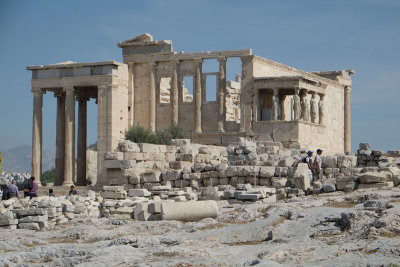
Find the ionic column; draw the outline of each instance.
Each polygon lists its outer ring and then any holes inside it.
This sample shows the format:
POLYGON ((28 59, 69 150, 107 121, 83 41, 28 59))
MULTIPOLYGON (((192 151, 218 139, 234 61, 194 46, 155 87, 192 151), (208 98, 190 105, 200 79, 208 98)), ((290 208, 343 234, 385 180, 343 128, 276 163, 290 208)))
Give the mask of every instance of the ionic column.
POLYGON ((133 86, 133 73, 134 63, 129 63, 128 66, 128 71, 129 75, 128 80, 128 130, 133 124, 133 110, 134 106, 133 91, 134 93, 133 86))
POLYGON ((258 121, 258 104, 259 100, 258 95, 258 90, 257 93, 253 94, 252 99, 252 127, 250 128, 253 128, 254 124, 254 122, 258 121))
POLYGON ((319 94, 320 97, 318 105, 319 109, 319 124, 324 124, 325 110, 324 96, 323 94, 319 94))
POLYGON ((351 152, 351 86, 345 86, 344 91, 344 149, 345 153, 347 152, 351 152))
POLYGON ((201 123, 202 117, 201 118, 202 102, 202 86, 201 82, 202 78, 202 62, 204 62, 200 59, 196 61, 195 74, 195 86, 194 91, 195 111, 195 116, 194 114, 195 122, 194 132, 197 133, 202 133, 202 127, 201 123))
POLYGON ((240 57, 241 61, 241 71, 240 90, 240 124, 239 133, 244 133, 246 128, 246 122, 245 124, 246 119, 245 102, 245 89, 244 82, 246 77, 245 66, 246 60, 244 57, 240 57))
POLYGON ((78 97, 78 143, 77 166, 77 185, 86 185, 86 160, 87 138, 87 101, 90 99, 83 97, 78 97))
POLYGON ((316 123, 318 120, 318 104, 316 98, 316 92, 312 92, 312 98, 310 102, 311 104, 311 122, 316 123))
POLYGON ((272 120, 279 120, 279 110, 280 112, 279 104, 278 89, 274 89, 274 94, 272 100, 272 120))
POLYGON ((73 184, 74 172, 75 166, 75 162, 74 158, 75 152, 74 138, 75 134, 75 91, 73 87, 65 87, 64 90, 66 94, 66 101, 65 106, 66 104, 65 123, 65 150, 64 173, 64 177, 63 186, 69 186, 73 184))
POLYGON ((150 67, 150 74, 149 103, 149 131, 151 132, 155 132, 156 124, 156 74, 156 64, 155 62, 151 62, 149 63, 150 67))
POLYGON ((219 59, 218 57, 219 65, 219 78, 218 99, 218 131, 220 132, 224 132, 224 125, 226 120, 225 113, 225 107, 224 103, 226 91, 226 58, 224 57, 220 57, 219 59))
POLYGON ((42 160, 42 116, 43 96, 43 92, 38 88, 33 88, 32 91, 34 96, 33 101, 33 117, 32 140, 32 175, 35 177, 36 181, 39 185, 41 184, 40 180, 41 176, 42 160))
POLYGON ((175 66, 173 70, 171 82, 171 96, 170 94, 171 102, 171 125, 178 125, 179 111, 179 103, 178 84, 178 73, 179 61, 175 61, 175 66))
POLYGON ((64 180, 64 165, 65 135, 65 97, 61 91, 61 94, 57 96, 57 110, 56 133, 56 162, 55 175, 56 175, 54 185, 58 186, 62 185, 64 180))

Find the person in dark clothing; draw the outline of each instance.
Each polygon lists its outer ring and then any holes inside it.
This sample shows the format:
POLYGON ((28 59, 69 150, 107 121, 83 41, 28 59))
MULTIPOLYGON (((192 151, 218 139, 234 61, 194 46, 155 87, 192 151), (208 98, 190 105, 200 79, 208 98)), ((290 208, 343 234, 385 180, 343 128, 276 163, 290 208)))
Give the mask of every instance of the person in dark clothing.
POLYGON ((30 198, 32 198, 37 197, 37 193, 38 185, 35 181, 35 177, 33 175, 30 179, 29 185, 28 190, 29 188, 28 194, 30 198))
POLYGON ((54 189, 49 189, 49 191, 48 196, 51 197, 55 197, 53 190, 54 189))
POLYGON ((74 185, 71 185, 69 193, 70 197, 72 195, 77 195, 77 191, 75 189, 74 185))

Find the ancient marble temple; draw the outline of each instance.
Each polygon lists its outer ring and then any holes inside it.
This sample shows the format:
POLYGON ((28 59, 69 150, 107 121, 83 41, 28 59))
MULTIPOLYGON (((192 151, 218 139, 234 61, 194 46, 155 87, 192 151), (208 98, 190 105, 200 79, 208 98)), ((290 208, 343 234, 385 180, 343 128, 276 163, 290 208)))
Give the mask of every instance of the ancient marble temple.
POLYGON ((97 182, 104 185, 107 178, 103 165, 104 153, 117 149, 118 141, 124 137, 125 130, 134 125, 140 125, 152 131, 165 128, 173 124, 178 124, 188 132, 196 143, 226 145, 234 142, 239 137, 250 137, 259 141, 281 142, 285 148, 321 148, 332 153, 349 152, 351 143, 350 112, 351 76, 355 71, 346 70, 315 72, 305 72, 252 54, 252 49, 186 53, 173 51, 172 42, 168 40, 155 41, 150 34, 144 34, 117 44, 122 49, 123 63, 114 61, 79 63, 69 61, 51 65, 27 66, 32 72, 33 112, 32 156, 32 173, 40 181, 42 150, 42 111, 43 93, 53 93, 57 100, 56 185, 86 184, 86 165, 87 101, 93 98, 97 105, 98 138, 97 143, 97 182), (241 60, 241 73, 236 75, 236 81, 226 81, 227 61, 235 57, 241 60), (210 59, 218 60, 218 68, 213 72, 203 71, 203 62, 210 59), (75 108, 78 104, 78 121, 75 123, 75 108), (193 83, 184 84, 185 77, 189 77, 193 83), (214 77, 215 84, 208 84, 209 77, 214 77), (214 101, 209 101, 206 94, 213 94, 214 101), (215 92, 211 91, 206 87, 215 87, 215 92))

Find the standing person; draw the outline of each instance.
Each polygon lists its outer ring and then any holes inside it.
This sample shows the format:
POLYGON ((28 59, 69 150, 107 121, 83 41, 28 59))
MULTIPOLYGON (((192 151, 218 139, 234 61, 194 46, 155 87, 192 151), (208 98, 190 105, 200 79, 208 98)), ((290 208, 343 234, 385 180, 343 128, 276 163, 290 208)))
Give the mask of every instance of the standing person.
POLYGON ((0 187, 0 200, 3 200, 3 195, 4 193, 1 186, 0 187))
POLYGON ((313 180, 313 175, 315 172, 312 160, 313 151, 308 151, 307 153, 306 162, 308 166, 309 170, 309 175, 310 185, 312 184, 313 180))
POLYGON ((72 195, 77 195, 77 191, 75 190, 74 185, 71 185, 69 193, 70 197, 72 195))
POLYGON ((320 179, 322 175, 322 171, 321 164, 322 163, 321 156, 323 151, 321 149, 317 149, 317 154, 314 159, 314 160, 315 178, 320 179))
POLYGON ((19 190, 16 184, 16 180, 13 180, 11 185, 8 186, 8 195, 10 199, 13 198, 18 198, 19 196, 19 190))
POLYGON ((31 199, 32 198, 37 197, 37 193, 38 185, 35 181, 35 177, 33 175, 30 179, 29 186, 29 191, 28 193, 31 199))

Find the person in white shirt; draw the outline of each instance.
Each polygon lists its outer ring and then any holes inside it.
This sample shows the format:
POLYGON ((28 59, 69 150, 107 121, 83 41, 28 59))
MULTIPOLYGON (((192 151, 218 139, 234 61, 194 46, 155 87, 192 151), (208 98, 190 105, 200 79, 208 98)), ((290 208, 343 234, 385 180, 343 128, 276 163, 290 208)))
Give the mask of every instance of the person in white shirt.
POLYGON ((321 155, 323 151, 321 149, 317 149, 317 155, 315 156, 314 163, 315 175, 316 179, 320 179, 322 175, 322 169, 321 165, 322 161, 321 159, 321 155))

